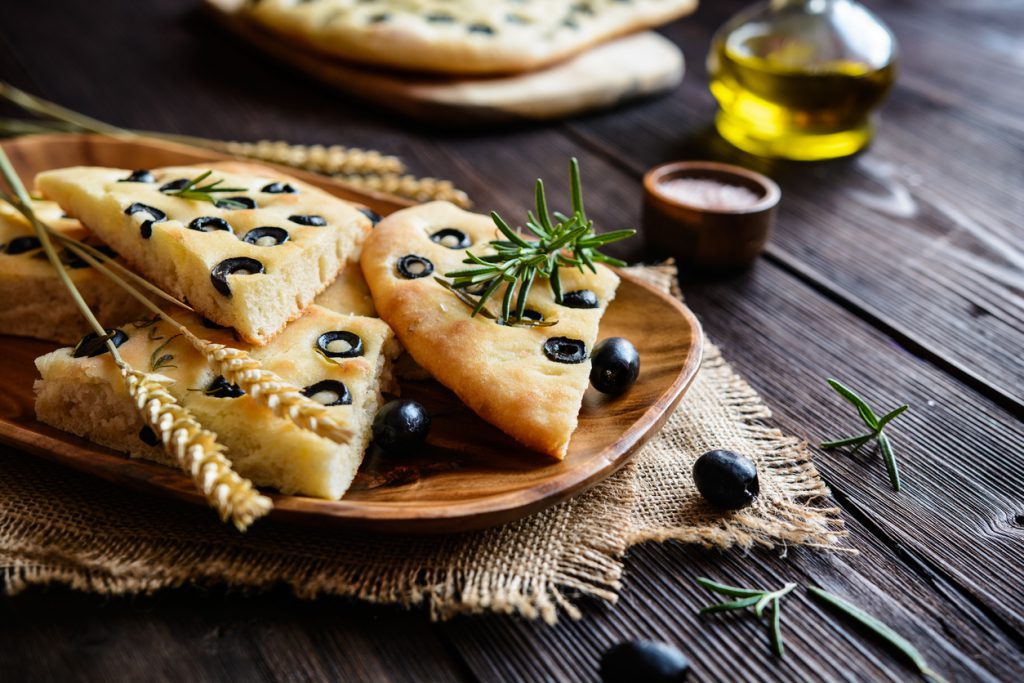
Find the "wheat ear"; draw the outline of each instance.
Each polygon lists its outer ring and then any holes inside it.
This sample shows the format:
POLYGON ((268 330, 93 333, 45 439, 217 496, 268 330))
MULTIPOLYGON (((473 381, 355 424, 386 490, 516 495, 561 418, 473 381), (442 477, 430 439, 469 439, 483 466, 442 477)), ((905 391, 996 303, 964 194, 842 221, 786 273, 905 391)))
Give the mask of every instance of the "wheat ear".
POLYGON ((181 331, 194 347, 204 355, 209 365, 222 375, 226 381, 237 386, 258 402, 272 411, 275 415, 288 419, 301 428, 342 444, 348 443, 353 437, 352 431, 338 423, 328 415, 326 407, 307 397, 297 388, 274 373, 261 367, 259 361, 253 358, 245 351, 205 340, 196 336, 184 326, 181 331))
POLYGON ((166 451, 174 457, 181 468, 190 474, 196 486, 224 521, 230 520, 238 530, 244 531, 257 519, 268 513, 272 507, 271 500, 257 491, 250 481, 237 474, 224 454, 226 448, 216 440, 216 435, 202 426, 169 392, 166 387, 172 380, 163 376, 140 372, 122 362, 120 370, 128 393, 146 423, 161 440, 166 451))
POLYGON ((0 196, 19 209, 31 224, 51 264, 81 313, 99 338, 103 340, 124 381, 126 389, 146 423, 159 435, 165 447, 192 476, 197 486, 224 520, 231 519, 237 528, 243 531, 256 519, 266 514, 273 507, 270 499, 258 493, 249 481, 236 474, 223 454, 225 448, 217 442, 215 434, 203 428, 187 409, 180 405, 166 389, 169 378, 136 371, 127 363, 70 278, 51 241, 48 229, 35 215, 28 194, 13 168, 5 152, 0 148, 0 172, 15 193, 16 199, 0 192, 0 196))

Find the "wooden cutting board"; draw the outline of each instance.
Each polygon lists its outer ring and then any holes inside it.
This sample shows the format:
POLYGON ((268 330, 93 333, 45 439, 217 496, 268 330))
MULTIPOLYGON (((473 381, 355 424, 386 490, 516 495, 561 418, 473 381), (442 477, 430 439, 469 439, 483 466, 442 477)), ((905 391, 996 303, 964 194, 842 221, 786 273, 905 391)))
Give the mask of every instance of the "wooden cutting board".
POLYGON ((650 31, 633 34, 596 46, 571 59, 539 71, 500 77, 459 79, 376 70, 317 53, 308 48, 268 32, 238 13, 242 0, 206 0, 207 7, 227 28, 269 55, 351 95, 411 117, 451 125, 454 120, 461 126, 471 123, 481 125, 519 121, 559 119, 620 104, 673 89, 681 82, 684 71, 684 56, 675 44, 658 34, 650 31))

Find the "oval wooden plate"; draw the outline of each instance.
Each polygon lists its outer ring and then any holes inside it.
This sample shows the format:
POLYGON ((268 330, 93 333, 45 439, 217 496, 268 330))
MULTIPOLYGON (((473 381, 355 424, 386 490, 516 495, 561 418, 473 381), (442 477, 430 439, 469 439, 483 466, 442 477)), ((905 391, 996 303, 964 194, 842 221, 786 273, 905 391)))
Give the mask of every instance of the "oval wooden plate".
MULTIPOLYGON (((612 399, 588 389, 566 460, 559 462, 528 450, 475 416, 449 391, 433 381, 403 383, 403 394, 422 401, 434 417, 428 445, 418 458, 394 463, 370 450, 353 485, 342 501, 329 501, 299 496, 274 495, 273 518, 303 523, 336 525, 371 531, 413 533, 447 533, 471 530, 511 521, 554 504, 587 489, 619 469, 637 449, 658 431, 696 376, 702 354, 702 334, 698 321, 683 304, 623 272, 621 285, 601 324, 599 338, 624 335, 636 345, 641 357, 641 377, 626 395, 612 399)), ((125 456, 39 423, 34 417, 32 384, 37 377, 32 360, 55 347, 51 343, 0 335, 0 372, 4 390, 0 397, 0 442, 127 486, 168 495, 199 505, 207 505, 186 476, 170 468, 125 456)), ((128 141, 85 135, 45 135, 4 142, 3 147, 25 180, 44 169, 83 164, 135 168, 223 159, 224 155, 149 139, 128 141)), ((343 198, 361 202, 384 214, 401 207, 403 203, 377 195, 365 194, 324 177, 282 169, 343 198)))

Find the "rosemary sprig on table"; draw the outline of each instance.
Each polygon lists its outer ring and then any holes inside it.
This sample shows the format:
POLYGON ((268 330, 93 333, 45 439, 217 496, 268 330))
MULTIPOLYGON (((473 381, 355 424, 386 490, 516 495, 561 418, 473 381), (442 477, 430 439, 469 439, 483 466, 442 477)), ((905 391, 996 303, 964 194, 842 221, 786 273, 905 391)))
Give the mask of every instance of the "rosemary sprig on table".
POLYGON ((212 171, 207 171, 187 181, 185 185, 178 189, 164 190, 164 194, 181 198, 208 202, 220 208, 227 209, 243 209, 247 208, 245 204, 231 199, 219 199, 214 197, 214 193, 224 193, 245 192, 247 188, 219 187, 225 181, 221 178, 206 185, 200 184, 212 175, 212 171))
POLYGON ((780 657, 784 655, 784 646, 781 631, 781 598, 792 591, 798 584, 788 583, 780 589, 773 591, 758 589, 748 589, 721 584, 706 578, 698 578, 697 583, 708 590, 720 594, 736 598, 736 600, 719 603, 702 608, 699 613, 703 615, 725 611, 738 610, 752 607, 757 617, 761 617, 765 609, 770 607, 769 635, 774 653, 780 657))
POLYGON ((570 179, 572 214, 568 216, 558 212, 549 213, 543 182, 538 178, 535 190, 536 213, 529 211, 525 226, 537 239, 530 239, 512 228, 497 212, 491 212, 491 217, 500 232, 506 239, 492 240, 488 244, 496 253, 479 256, 468 251, 464 262, 478 267, 446 273, 452 289, 482 288, 473 306, 473 316, 481 312, 489 298, 494 295, 502 284, 507 284, 502 300, 501 319, 507 322, 522 322, 529 292, 537 277, 549 280, 556 302, 561 303, 562 295, 559 268, 576 266, 582 273, 587 269, 596 273, 595 262, 624 267, 625 262, 598 252, 598 247, 625 239, 635 234, 635 230, 629 229, 597 234, 593 230, 594 223, 586 217, 583 203, 578 160, 573 158, 570 164, 570 179))
POLYGON ((890 422, 908 409, 910 405, 904 404, 879 418, 865 401, 850 389, 831 377, 827 382, 843 398, 856 407, 861 418, 870 431, 860 435, 824 442, 819 446, 823 449, 829 449, 853 446, 855 451, 872 439, 877 438, 893 490, 899 493, 901 486, 899 468, 891 441, 883 431, 890 422))
POLYGON ((939 683, 945 683, 945 679, 929 667, 920 652, 908 641, 882 622, 854 605, 839 597, 814 586, 809 586, 808 591, 814 597, 826 603, 841 613, 851 618, 883 639, 891 646, 901 652, 912 662, 919 673, 923 676, 939 683))

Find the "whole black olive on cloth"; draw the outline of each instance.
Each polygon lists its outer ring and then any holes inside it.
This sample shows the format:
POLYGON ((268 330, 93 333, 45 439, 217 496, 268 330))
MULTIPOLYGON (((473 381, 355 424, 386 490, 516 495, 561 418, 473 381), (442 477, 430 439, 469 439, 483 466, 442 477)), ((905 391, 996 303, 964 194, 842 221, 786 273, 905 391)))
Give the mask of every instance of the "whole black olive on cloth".
POLYGON ((753 503, 759 493, 759 482, 757 468, 751 459, 736 452, 724 450, 712 450, 699 457, 693 466, 693 478, 699 492, 713 506, 728 510, 740 509, 753 503))
POLYGON ((640 369, 640 357, 632 343, 622 337, 612 337, 604 340, 597 344, 591 354, 592 367, 590 377, 592 385, 600 392, 612 395, 620 395, 632 386, 638 378, 640 369))
POLYGON ((429 432, 432 420, 421 403, 413 400, 392 400, 383 406, 378 412, 373 422, 373 443, 387 453, 397 453, 422 443, 429 432))
POLYGON ((687 658, 675 647, 662 643, 645 640, 636 640, 621 643, 609 648, 600 659, 600 674, 602 683, 680 683, 685 680, 689 672, 690 664, 687 658))

